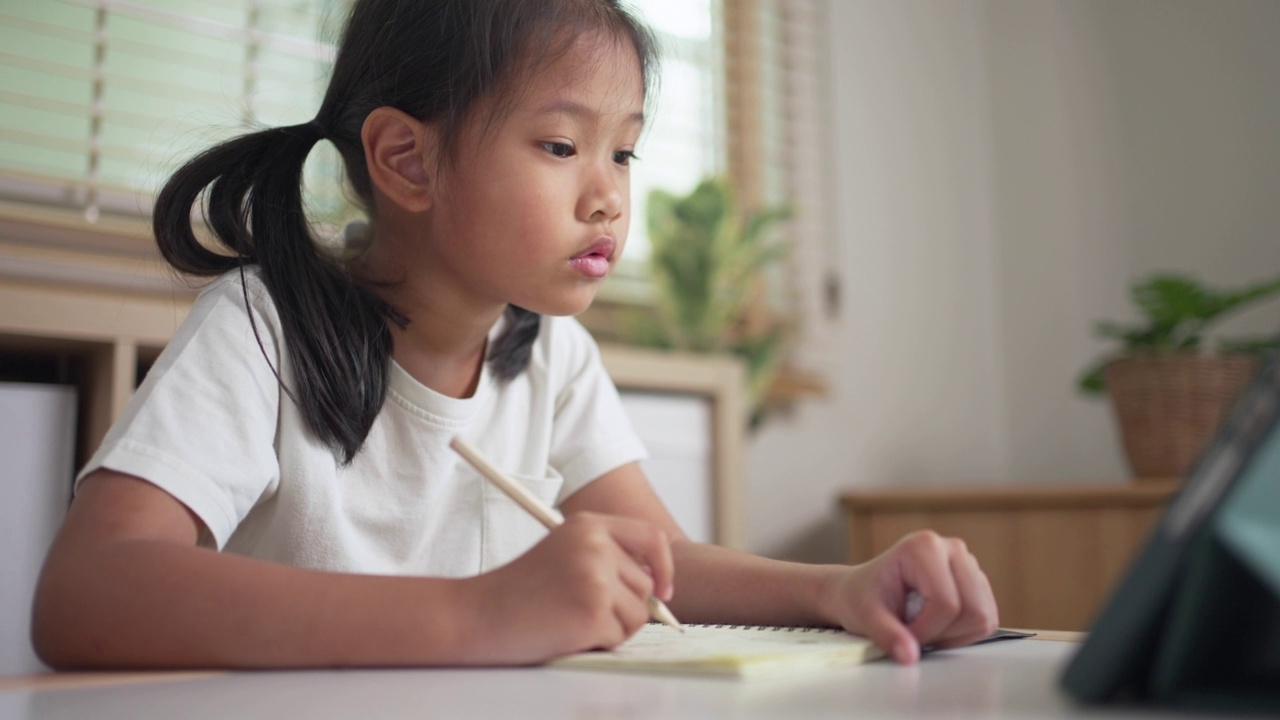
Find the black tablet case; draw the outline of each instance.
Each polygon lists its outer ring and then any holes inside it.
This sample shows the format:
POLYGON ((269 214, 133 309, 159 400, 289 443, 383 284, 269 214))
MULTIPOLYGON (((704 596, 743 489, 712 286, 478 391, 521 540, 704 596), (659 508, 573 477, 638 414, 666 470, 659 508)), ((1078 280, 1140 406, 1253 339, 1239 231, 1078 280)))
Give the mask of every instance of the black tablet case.
POLYGON ((1274 352, 1239 400, 1182 488, 1170 504, 1065 671, 1060 683, 1069 694, 1085 702, 1151 703, 1207 710, 1280 712, 1280 352, 1274 352))

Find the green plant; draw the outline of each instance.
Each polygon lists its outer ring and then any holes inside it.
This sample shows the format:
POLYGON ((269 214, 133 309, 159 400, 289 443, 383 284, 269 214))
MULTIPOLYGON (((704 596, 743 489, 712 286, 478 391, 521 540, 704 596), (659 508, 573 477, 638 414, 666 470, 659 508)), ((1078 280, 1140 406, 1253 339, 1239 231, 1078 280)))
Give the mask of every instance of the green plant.
MULTIPOLYGON (((1232 291, 1221 291, 1208 287, 1183 274, 1157 274, 1138 281, 1131 287, 1131 298, 1144 317, 1141 324, 1126 324, 1104 321, 1095 324, 1095 336, 1121 341, 1121 350, 1099 360, 1083 373, 1079 381, 1080 390, 1097 395, 1105 390, 1104 372, 1107 365, 1119 357, 1143 352, 1156 354, 1199 351, 1204 348, 1206 332, 1230 314, 1280 293, 1280 277, 1260 282, 1232 291)), ((1221 353, 1239 353, 1262 354, 1280 342, 1280 335, 1262 338, 1217 340, 1217 351, 1221 353)))
POLYGON ((730 352, 744 359, 747 367, 750 394, 757 417, 766 389, 776 373, 785 350, 788 329, 783 322, 745 323, 745 316, 768 268, 784 256, 787 248, 770 230, 791 215, 788 208, 778 207, 743 213, 727 180, 712 177, 700 183, 689 195, 679 196, 660 190, 649 193, 647 223, 651 248, 650 274, 658 300, 652 312, 627 315, 627 333, 631 341, 646 346, 704 352, 730 352))

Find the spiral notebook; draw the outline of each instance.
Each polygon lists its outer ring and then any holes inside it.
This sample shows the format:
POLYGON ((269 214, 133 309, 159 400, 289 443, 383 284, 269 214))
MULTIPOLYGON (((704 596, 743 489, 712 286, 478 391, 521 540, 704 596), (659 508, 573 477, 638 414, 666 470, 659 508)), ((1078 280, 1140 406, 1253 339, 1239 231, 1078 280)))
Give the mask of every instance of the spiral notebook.
POLYGON ((670 627, 652 623, 645 626, 631 638, 613 650, 584 652, 553 661, 552 666, 563 667, 746 677, 778 676, 835 667, 857 665, 883 656, 883 652, 870 641, 838 629, 822 628, 730 625, 684 625, 684 634, 670 627))

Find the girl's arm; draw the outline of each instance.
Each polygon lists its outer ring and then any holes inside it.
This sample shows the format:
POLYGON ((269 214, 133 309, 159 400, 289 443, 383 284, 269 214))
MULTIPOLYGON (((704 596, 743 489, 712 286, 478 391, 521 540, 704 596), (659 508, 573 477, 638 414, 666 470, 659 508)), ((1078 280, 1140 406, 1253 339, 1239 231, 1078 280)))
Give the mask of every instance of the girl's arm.
POLYGON ((40 657, 53 667, 283 667, 510 664, 536 662, 568 652, 617 644, 647 620, 645 600, 655 587, 670 585, 671 557, 664 535, 638 520, 583 514, 568 521, 518 560, 493 572, 463 580, 355 575, 306 570, 196 547, 201 522, 183 505, 156 486, 131 476, 99 469, 84 480, 48 556, 35 597, 32 640, 40 657))
POLYGON ((641 518, 657 525, 671 538, 676 567, 674 596, 669 606, 680 621, 780 625, 835 625, 866 636, 899 661, 909 663, 918 659, 921 644, 949 647, 970 644, 995 630, 997 610, 987 579, 961 541, 928 532, 912 533, 874 560, 858 566, 814 565, 777 561, 726 548, 690 542, 678 528, 635 463, 617 469, 588 484, 561 504, 565 512, 587 511, 641 518), (911 622, 904 622, 907 593, 913 590, 923 596, 923 608, 911 622))

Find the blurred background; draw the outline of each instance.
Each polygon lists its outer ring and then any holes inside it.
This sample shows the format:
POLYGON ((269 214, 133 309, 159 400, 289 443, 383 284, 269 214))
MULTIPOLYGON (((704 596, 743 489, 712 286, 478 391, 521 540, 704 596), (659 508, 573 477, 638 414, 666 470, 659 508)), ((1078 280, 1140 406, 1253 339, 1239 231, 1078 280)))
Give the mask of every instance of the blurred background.
MULTIPOLYGON (((747 280, 751 291, 730 332, 747 339, 759 328, 783 327, 743 450, 740 503, 748 548, 768 555, 817 561, 846 559, 840 494, 876 488, 1122 484, 1130 480, 1110 406, 1077 391, 1077 375, 1111 345, 1093 335, 1094 321, 1134 319, 1130 284, 1157 271, 1178 271, 1218 286, 1238 286, 1280 274, 1280 92, 1280 4, 1271 0, 636 0, 630 4, 655 28, 664 52, 661 92, 634 169, 635 212, 626 261, 584 321, 604 343, 630 343, 629 313, 658 307, 665 291, 654 282, 648 201, 654 189, 682 197, 708 178, 724 179, 740 213, 785 209, 764 240, 783 248, 747 280)), ((73 283, 135 295, 173 292, 172 281, 156 264, 145 223, 151 195, 177 161, 247 126, 305 123, 317 109, 345 2, 336 0, 0 0, 0 279, 12 284, 73 283)), ((318 234, 336 241, 356 214, 344 200, 334 152, 322 145, 309 162, 308 187, 318 234)), ((0 332, 8 376, 65 375, 66 368, 31 369, 20 336, 42 334, 18 318, 0 332)), ((1280 327, 1280 308, 1271 303, 1229 322, 1226 329, 1263 334, 1280 327)))

